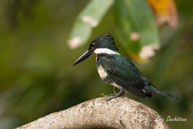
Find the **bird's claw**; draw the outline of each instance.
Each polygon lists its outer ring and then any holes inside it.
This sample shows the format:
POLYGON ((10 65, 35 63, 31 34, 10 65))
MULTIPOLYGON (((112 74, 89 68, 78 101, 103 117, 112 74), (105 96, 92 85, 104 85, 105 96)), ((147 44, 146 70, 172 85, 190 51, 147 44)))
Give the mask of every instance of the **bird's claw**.
POLYGON ((105 101, 109 101, 113 99, 124 95, 125 93, 125 92, 122 88, 118 94, 113 94, 115 95, 110 94, 110 97, 105 101))

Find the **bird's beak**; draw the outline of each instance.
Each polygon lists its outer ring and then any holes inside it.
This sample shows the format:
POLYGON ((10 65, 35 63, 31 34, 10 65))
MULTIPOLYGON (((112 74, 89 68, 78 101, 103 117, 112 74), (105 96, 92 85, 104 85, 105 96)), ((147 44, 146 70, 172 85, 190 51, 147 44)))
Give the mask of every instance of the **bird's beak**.
POLYGON ((92 49, 90 50, 88 50, 84 53, 74 62, 73 66, 81 62, 87 58, 92 54, 94 50, 92 49))

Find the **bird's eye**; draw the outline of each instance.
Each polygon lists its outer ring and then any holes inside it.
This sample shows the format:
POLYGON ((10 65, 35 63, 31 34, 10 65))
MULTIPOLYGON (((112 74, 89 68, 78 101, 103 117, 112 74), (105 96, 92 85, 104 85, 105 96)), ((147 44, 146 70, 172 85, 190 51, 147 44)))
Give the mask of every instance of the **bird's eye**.
POLYGON ((95 42, 92 42, 91 45, 94 46, 95 44, 95 42))

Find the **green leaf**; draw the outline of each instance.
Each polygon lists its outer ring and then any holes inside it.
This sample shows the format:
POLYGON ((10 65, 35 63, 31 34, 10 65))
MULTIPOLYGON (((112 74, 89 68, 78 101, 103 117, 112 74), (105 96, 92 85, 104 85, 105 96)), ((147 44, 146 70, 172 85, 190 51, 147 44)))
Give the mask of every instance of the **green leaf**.
POLYGON ((114 1, 115 0, 91 0, 89 4, 85 8, 79 15, 74 25, 70 36, 70 41, 69 39, 68 43, 71 48, 76 48, 79 46, 80 46, 86 42, 90 36, 93 28, 97 26, 100 22, 102 18, 104 15, 112 5, 114 1))
POLYGON ((154 55, 154 50, 152 49, 157 49, 160 43, 159 40, 158 31, 156 23, 154 17, 150 8, 147 4, 145 0, 118 0, 116 1, 115 2, 115 18, 117 26, 117 31, 116 31, 121 44, 126 50, 131 57, 136 60, 144 59, 148 59, 149 57, 154 55), (148 54, 147 50, 148 52, 149 50, 149 55, 146 56, 145 54, 148 54))

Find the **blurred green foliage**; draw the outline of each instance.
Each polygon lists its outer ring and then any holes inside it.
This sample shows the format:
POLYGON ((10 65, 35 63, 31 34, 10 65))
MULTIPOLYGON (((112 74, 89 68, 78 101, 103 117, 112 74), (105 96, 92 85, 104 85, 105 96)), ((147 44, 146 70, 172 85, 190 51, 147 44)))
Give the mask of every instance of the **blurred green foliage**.
POLYGON ((146 46, 150 46, 150 50, 148 51, 153 51, 154 47, 159 48, 160 42, 159 43, 158 31, 154 16, 153 17, 153 12, 152 12, 150 7, 146 1, 136 0, 93 0, 88 3, 88 4, 79 15, 77 18, 70 35, 70 39, 68 43, 71 48, 76 48, 80 46, 88 41, 93 29, 98 26, 98 25, 103 17, 107 12, 110 7, 114 9, 113 14, 115 18, 110 20, 115 20, 115 22, 114 26, 116 29, 117 38, 124 49, 123 50, 127 53, 134 59, 139 61, 142 60, 147 61, 148 59, 147 57, 152 57, 154 54, 151 56, 147 53, 144 53, 142 48, 146 46), (142 55, 147 55, 146 58, 140 54, 142 51, 142 55), (113 7, 111 6, 114 5, 113 7))
MULTIPOLYGON (((80 12, 87 4, 89 0, 70 0, 66 1, 60 0, 55 1, 51 0, 1 0, 0 3, 0 89, 0 128, 7 129, 21 125, 53 112, 59 111, 70 107, 87 100, 109 94, 113 92, 113 88, 104 83, 99 77, 96 71, 95 64, 95 57, 91 57, 86 61, 75 67, 72 67, 72 64, 78 56, 87 49, 89 41, 85 46, 75 50, 71 50, 67 45, 67 41, 71 31, 73 23, 80 12)), ((176 29, 165 27, 160 30, 161 48, 153 59, 146 64, 136 64, 143 73, 158 87, 181 97, 180 101, 174 101, 162 96, 154 95, 152 99, 140 99, 128 94, 127 96, 143 103, 154 109, 165 118, 168 116, 187 118, 187 122, 168 122, 171 128, 179 129, 182 128, 191 129, 193 126, 193 97, 193 43, 193 11, 192 7, 193 1, 189 0, 182 1, 176 0, 179 16, 179 23, 176 29)), ((93 29, 93 33, 89 40, 91 40, 102 33, 111 32, 118 42, 116 34, 117 30, 115 27, 116 22, 110 19, 114 19, 114 7, 107 12, 97 27, 93 29)), ((125 54, 122 48, 121 53, 125 54)))
POLYGON ((69 45, 71 48, 75 48, 82 45, 82 44, 86 43, 86 42, 90 36, 93 29, 94 28, 98 25, 105 14, 112 5, 114 1, 115 0, 93 0, 88 3, 88 4, 84 9, 79 15, 77 18, 71 33, 70 38, 69 45))

